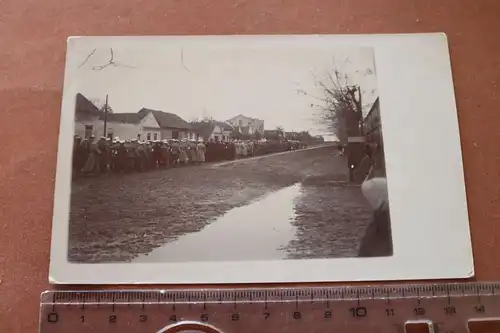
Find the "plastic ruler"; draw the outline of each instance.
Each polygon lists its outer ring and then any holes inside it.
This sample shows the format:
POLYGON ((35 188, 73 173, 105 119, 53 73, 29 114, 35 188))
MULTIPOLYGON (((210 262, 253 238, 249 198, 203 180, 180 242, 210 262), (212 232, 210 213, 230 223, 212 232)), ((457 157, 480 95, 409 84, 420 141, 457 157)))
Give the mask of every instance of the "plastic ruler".
POLYGON ((105 333, 109 332, 132 333, 176 332, 243 333, 308 333, 421 333, 425 332, 444 333, 500 333, 500 283, 452 283, 446 284, 386 285, 360 286, 267 288, 136 290, 78 291, 46 291, 41 296, 40 333, 105 333))

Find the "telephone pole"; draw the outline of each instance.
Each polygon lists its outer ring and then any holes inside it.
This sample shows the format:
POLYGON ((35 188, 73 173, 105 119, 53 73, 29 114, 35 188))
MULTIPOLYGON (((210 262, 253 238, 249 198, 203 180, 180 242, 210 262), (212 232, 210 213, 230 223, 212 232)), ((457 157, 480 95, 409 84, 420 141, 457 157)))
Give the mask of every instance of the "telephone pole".
POLYGON ((360 114, 359 127, 360 136, 364 136, 364 130, 363 121, 364 123, 363 112, 362 96, 361 92, 360 85, 358 85, 357 88, 359 98, 358 103, 358 110, 360 114))
POLYGON ((107 124, 108 106, 108 95, 106 95, 104 110, 104 137, 107 137, 107 124))

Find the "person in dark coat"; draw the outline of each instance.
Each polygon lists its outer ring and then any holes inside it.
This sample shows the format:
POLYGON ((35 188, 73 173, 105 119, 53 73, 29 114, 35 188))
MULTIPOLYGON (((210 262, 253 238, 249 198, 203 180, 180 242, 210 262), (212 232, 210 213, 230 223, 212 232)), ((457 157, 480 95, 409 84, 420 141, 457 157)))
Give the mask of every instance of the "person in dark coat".
POLYGON ((370 257, 389 256, 393 254, 393 250, 392 235, 390 221, 388 192, 383 149, 381 144, 370 144, 365 147, 366 155, 354 172, 355 180, 359 182, 362 176, 361 189, 363 195, 373 210, 373 215, 372 220, 366 230, 361 242, 358 254, 361 257, 370 257))
POLYGON ((164 140, 161 145, 161 165, 164 167, 169 167, 171 164, 171 151, 170 146, 167 140, 164 140))
POLYGON ((126 171, 127 169, 127 150, 125 146, 125 142, 124 140, 120 140, 117 144, 115 148, 116 149, 115 162, 115 172, 121 173, 126 171))
POLYGON ((171 165, 173 166, 177 166, 179 161, 180 149, 178 140, 172 139, 170 143, 170 147, 171 165))
POLYGON ((74 174, 78 173, 82 168, 86 157, 85 154, 84 150, 82 148, 83 145, 82 140, 80 137, 75 135, 74 139, 73 148, 73 161, 72 166, 74 174))
POLYGON ((162 148, 163 144, 161 142, 157 141, 156 141, 153 143, 152 152, 153 163, 152 164, 154 169, 161 167, 163 164, 162 152, 162 148))
POLYGON ((206 152, 205 156, 206 158, 206 162, 210 162, 214 161, 214 146, 215 144, 212 138, 206 144, 206 152))

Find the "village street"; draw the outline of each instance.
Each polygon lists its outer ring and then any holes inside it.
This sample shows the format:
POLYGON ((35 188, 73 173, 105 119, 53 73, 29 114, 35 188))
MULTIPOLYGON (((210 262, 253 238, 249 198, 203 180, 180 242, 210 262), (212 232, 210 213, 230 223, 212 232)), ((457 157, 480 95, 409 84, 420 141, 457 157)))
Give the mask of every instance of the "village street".
MULTIPOLYGON (((370 220, 370 211, 358 187, 347 183, 346 161, 332 145, 224 163, 218 163, 123 175, 112 174, 94 178, 76 179, 73 185, 69 234, 69 260, 73 262, 112 262, 136 260, 167 244, 180 243, 178 249, 183 248, 182 240, 191 236, 209 234, 208 224, 218 236, 217 242, 227 238, 226 246, 231 246, 235 239, 251 238, 251 245, 241 242, 242 247, 259 247, 259 241, 282 252, 283 259, 338 257, 355 256, 361 238, 370 220), (272 218, 270 210, 260 209, 238 211, 259 200, 264 204, 267 196, 276 203, 267 202, 275 208, 271 212, 290 211, 290 219, 283 218, 279 226, 258 226, 263 217, 272 218), (274 238, 267 240, 267 230, 280 230, 288 219, 290 225, 289 236, 280 235, 280 244, 273 245, 274 238), (241 218, 248 221, 240 225, 251 231, 243 233, 235 227, 241 218), (234 226, 218 232, 216 226, 224 223, 234 226), (217 221, 226 215, 226 222, 217 221), (255 222, 249 221, 249 214, 255 222)), ((170 258, 162 258, 161 251, 150 257, 157 261, 173 261, 174 252, 170 251, 170 258)), ((202 249, 217 248, 214 243, 197 245, 202 249)), ((184 247, 191 246, 189 242, 184 242, 184 247)), ((178 257, 180 261, 191 260, 178 257)), ((228 254, 232 250, 222 249, 228 254)))

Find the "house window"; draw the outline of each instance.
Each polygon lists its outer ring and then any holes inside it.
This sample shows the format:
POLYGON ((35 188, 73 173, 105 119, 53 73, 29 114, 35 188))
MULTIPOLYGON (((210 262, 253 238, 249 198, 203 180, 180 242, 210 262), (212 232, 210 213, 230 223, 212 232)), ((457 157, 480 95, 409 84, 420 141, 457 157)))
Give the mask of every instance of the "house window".
POLYGON ((179 131, 172 131, 172 138, 175 139, 179 139, 179 131))
POLYGON ((151 139, 151 133, 147 133, 147 141, 150 141, 151 139))
POLYGON ((158 140, 158 134, 156 133, 154 133, 153 137, 155 141, 158 140))
POLYGON ((85 125, 85 138, 88 139, 92 136, 93 132, 93 125, 85 125))
POLYGON ((107 137, 112 140, 113 138, 113 133, 112 132, 108 132, 107 137))
POLYGON ((239 127, 243 126, 243 124, 242 120, 238 120, 238 126, 241 126, 239 127))
POLYGON ((141 134, 137 134, 137 139, 140 140, 141 138, 141 134))

